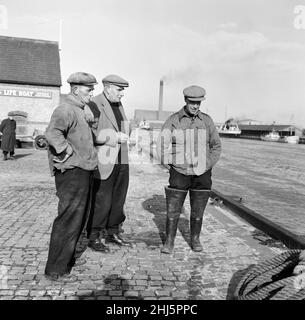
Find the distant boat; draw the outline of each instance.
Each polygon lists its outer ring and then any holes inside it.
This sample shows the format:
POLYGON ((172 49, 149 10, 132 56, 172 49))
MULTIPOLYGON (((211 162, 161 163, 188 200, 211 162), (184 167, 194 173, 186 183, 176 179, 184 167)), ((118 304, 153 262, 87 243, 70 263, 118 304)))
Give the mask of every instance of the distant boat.
POLYGON ((139 128, 149 130, 150 129, 150 125, 149 125, 148 121, 144 120, 145 121, 141 121, 139 124, 139 128))
POLYGON ((265 141, 276 142, 280 142, 282 140, 281 136, 280 136, 278 131, 273 130, 267 134, 263 135, 260 136, 261 140, 265 141))
POLYGON ((236 137, 240 135, 241 133, 241 131, 238 126, 237 121, 236 123, 233 119, 229 119, 223 124, 222 124, 218 130, 219 135, 222 136, 234 136, 236 137))
POLYGON ((286 136, 285 138, 285 142, 292 144, 298 144, 299 142, 299 136, 293 135, 295 136, 286 136))

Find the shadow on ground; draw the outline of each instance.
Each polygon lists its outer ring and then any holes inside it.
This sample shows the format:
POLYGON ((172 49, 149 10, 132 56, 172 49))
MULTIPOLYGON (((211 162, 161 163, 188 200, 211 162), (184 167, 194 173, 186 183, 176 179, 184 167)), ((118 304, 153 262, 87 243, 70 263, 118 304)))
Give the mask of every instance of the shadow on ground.
MULTIPOLYGON (((147 211, 154 215, 153 219, 152 219, 158 229, 159 237, 164 245, 166 234, 166 198, 162 195, 154 194, 151 198, 147 199, 142 203, 142 207, 147 211)), ((190 248, 190 235, 189 220, 183 216, 184 208, 182 208, 182 212, 179 219, 178 228, 187 244, 188 244, 190 248)), ((152 242, 152 234, 149 234, 150 237, 146 238, 143 235, 140 239, 148 245, 146 246, 157 245, 156 241, 152 242)))
POLYGON ((16 160, 29 156, 33 154, 30 153, 26 153, 28 154, 17 154, 14 156, 15 160, 16 160))
POLYGON ((76 296, 80 300, 120 300, 143 300, 143 297, 139 296, 137 291, 133 291, 130 285, 128 280, 124 278, 117 274, 111 274, 103 280, 104 284, 100 290, 88 290, 83 294, 76 296))

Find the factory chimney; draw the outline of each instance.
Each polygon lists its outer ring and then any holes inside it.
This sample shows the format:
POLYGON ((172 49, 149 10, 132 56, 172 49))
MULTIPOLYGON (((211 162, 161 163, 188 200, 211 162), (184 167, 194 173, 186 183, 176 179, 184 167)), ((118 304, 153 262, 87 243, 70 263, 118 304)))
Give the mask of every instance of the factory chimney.
POLYGON ((163 90, 164 84, 163 80, 160 80, 159 98, 159 102, 158 115, 158 120, 161 120, 163 108, 163 90))

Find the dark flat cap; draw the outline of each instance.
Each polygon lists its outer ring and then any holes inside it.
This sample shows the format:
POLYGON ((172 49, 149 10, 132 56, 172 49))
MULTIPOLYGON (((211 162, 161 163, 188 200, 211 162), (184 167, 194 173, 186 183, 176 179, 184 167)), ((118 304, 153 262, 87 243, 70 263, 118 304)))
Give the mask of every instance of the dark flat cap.
POLYGON ((67 80, 67 82, 71 84, 88 85, 96 85, 97 83, 97 82, 96 78, 92 75, 88 73, 82 72, 77 72, 72 74, 71 74, 67 80))
POLYGON ((122 87, 129 87, 129 83, 124 79, 116 75, 109 75, 102 79, 103 84, 111 84, 116 85, 122 87))
POLYGON ((205 89, 201 87, 193 85, 193 86, 188 87, 183 90, 183 93, 186 98, 191 101, 200 101, 204 100, 206 93, 205 89))

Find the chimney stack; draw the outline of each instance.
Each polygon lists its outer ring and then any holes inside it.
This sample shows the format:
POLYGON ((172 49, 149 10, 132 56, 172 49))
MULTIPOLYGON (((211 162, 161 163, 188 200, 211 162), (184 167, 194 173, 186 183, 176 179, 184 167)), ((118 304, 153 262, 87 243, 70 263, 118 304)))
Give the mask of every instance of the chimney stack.
POLYGON ((161 116, 163 109, 163 88, 164 84, 163 80, 160 80, 159 98, 159 102, 158 115, 158 120, 161 120, 161 116))

